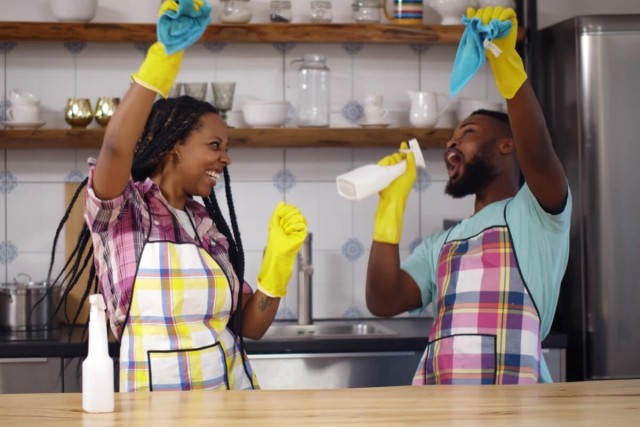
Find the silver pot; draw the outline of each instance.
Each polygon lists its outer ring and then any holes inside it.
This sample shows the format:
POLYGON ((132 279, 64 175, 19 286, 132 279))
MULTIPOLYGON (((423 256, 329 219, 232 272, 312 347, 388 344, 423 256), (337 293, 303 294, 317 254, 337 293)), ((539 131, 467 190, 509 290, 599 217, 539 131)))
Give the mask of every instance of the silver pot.
POLYGON ((46 330, 58 327, 57 319, 54 315, 60 296, 60 286, 51 284, 47 282, 33 282, 27 274, 19 274, 12 282, 0 284, 0 329, 12 331, 23 331, 46 330), (20 276, 26 277, 29 281, 17 281, 20 276))

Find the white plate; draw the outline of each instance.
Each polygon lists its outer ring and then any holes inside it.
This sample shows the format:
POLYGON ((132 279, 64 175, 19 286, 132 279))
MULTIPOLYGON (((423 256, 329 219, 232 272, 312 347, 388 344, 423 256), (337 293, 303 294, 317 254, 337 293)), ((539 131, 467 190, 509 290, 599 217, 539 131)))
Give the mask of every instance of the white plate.
POLYGON ((365 128, 385 128, 390 126, 390 124, 388 123, 360 123, 359 126, 365 128))
POLYGON ((41 127, 47 122, 43 121, 25 122, 6 121, 2 121, 3 125, 10 128, 23 129, 36 129, 41 127))

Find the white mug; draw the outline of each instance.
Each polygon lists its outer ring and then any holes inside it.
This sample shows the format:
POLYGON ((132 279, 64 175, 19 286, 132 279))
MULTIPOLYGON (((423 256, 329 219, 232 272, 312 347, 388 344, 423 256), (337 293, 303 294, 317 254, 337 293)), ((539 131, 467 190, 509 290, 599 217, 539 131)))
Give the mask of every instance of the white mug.
POLYGON ((7 109, 7 118, 11 121, 18 123, 33 122, 39 121, 40 117, 40 109, 38 105, 15 105, 7 109))
POLYGON ((377 124, 381 123, 383 119, 387 116, 388 112, 387 110, 379 106, 373 105, 369 105, 364 107, 364 112, 365 122, 369 124, 377 124))
POLYGON ((16 89, 12 89, 9 93, 9 98, 11 105, 16 106, 21 106, 26 105, 31 106, 35 106, 39 105, 40 101, 36 96, 31 93, 23 91, 16 89))
POLYGON ((383 95, 371 94, 373 95, 367 95, 364 99, 364 106, 376 106, 382 108, 384 103, 384 100, 383 95))

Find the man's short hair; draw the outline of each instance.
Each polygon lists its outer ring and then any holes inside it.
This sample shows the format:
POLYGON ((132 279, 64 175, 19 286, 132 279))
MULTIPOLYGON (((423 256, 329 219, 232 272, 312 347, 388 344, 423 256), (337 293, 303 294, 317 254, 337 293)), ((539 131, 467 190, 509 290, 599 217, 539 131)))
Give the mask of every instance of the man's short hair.
POLYGON ((510 127, 509 117, 506 113, 499 111, 489 110, 483 109, 479 109, 472 112, 471 115, 482 115, 491 117, 499 121, 504 123, 510 127))

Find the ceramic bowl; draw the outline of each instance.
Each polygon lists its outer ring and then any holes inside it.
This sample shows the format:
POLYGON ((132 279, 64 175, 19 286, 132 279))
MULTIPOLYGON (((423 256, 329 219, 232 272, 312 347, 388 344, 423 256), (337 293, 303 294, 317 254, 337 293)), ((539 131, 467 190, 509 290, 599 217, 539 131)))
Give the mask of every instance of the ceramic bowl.
POLYGON ((470 7, 473 3, 468 0, 430 0, 430 6, 442 17, 441 24, 444 25, 462 25, 461 18, 466 13, 467 7, 470 7))
POLYGON ((59 21, 68 22, 90 22, 95 16, 97 8, 97 0, 51 0, 51 5, 54 17, 59 21))
POLYGON ((501 6, 506 8, 508 7, 516 9, 515 8, 515 1, 513 0, 477 0, 478 4, 478 7, 490 7, 501 6))
POLYGON ((247 101, 242 108, 244 120, 249 127, 282 127, 285 123, 287 118, 288 104, 285 102, 271 101, 247 101))

